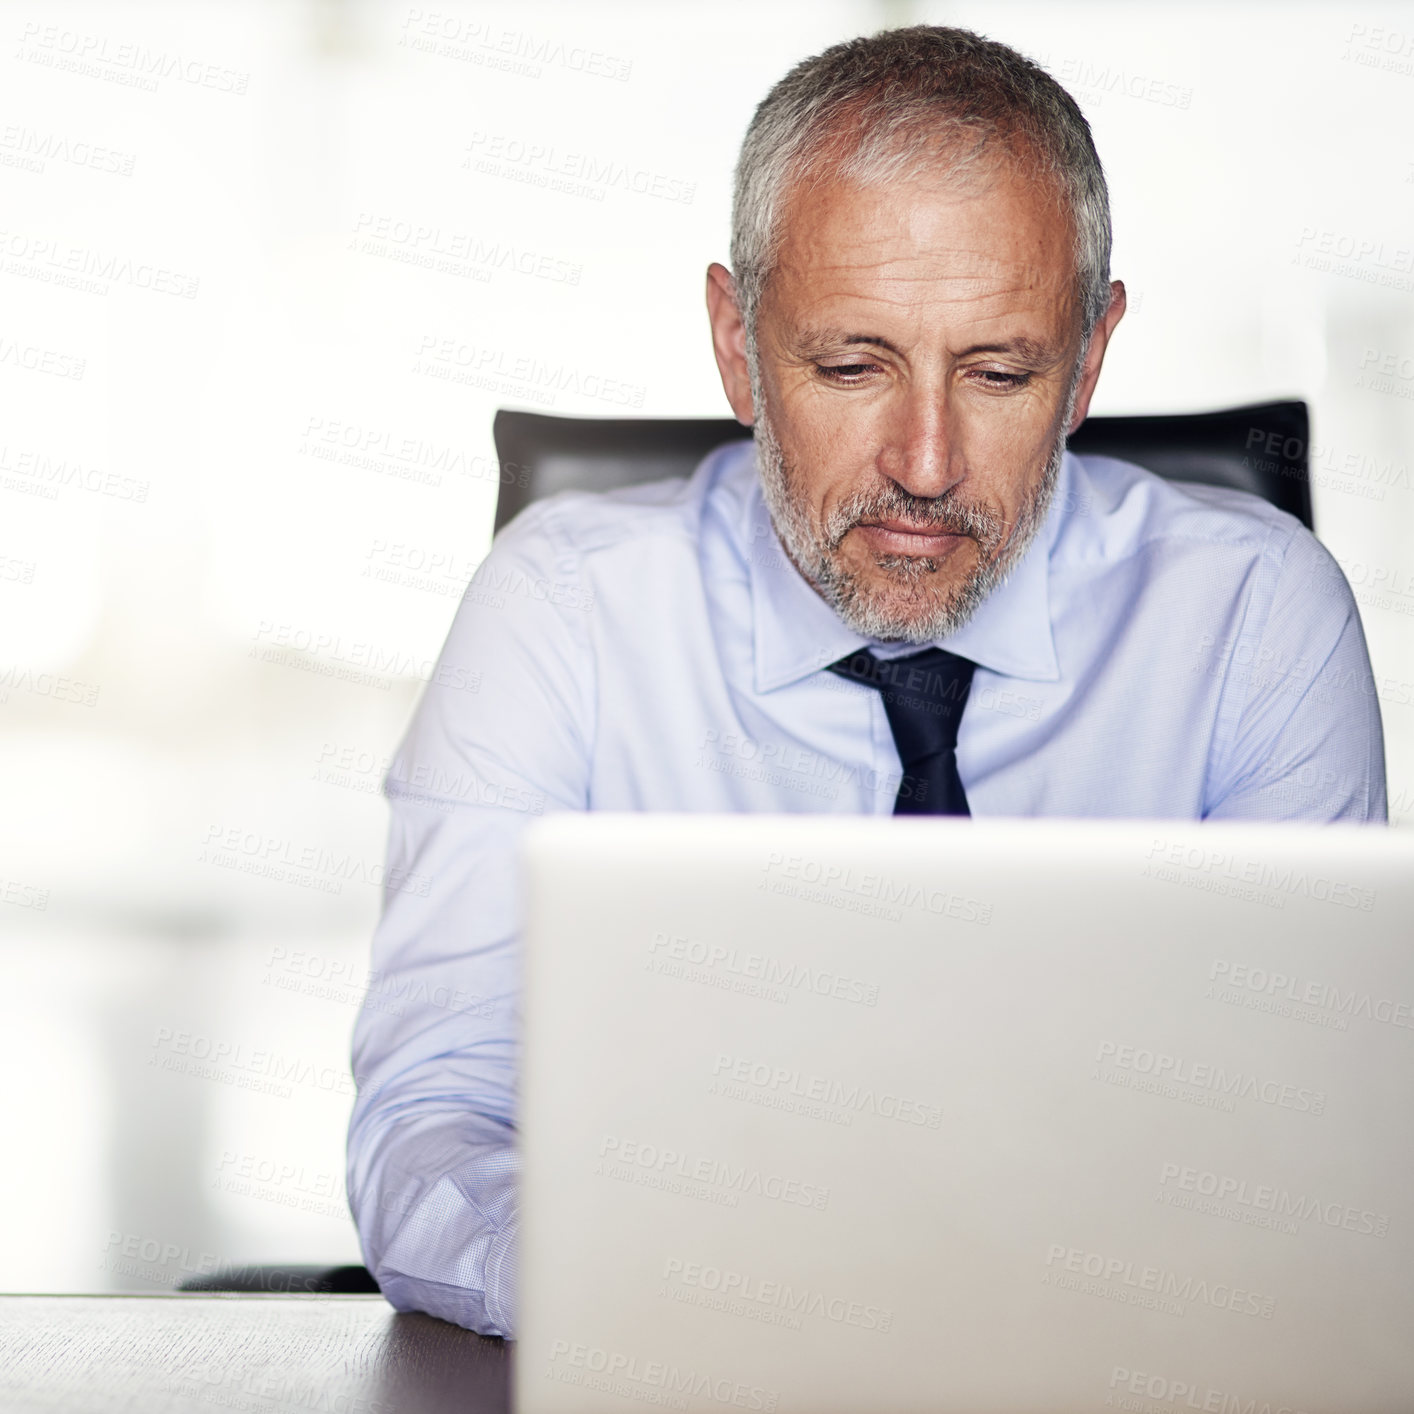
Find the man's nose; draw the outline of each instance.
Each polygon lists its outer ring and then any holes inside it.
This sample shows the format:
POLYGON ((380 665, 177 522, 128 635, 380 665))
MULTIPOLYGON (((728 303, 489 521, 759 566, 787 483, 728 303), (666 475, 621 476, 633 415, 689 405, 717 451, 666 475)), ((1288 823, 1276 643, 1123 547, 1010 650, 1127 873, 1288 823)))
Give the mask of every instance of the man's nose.
POLYGON ((942 495, 961 479, 964 473, 956 430, 946 396, 938 390, 913 389, 895 408, 880 461, 880 470, 909 493, 919 497, 934 498, 942 495))

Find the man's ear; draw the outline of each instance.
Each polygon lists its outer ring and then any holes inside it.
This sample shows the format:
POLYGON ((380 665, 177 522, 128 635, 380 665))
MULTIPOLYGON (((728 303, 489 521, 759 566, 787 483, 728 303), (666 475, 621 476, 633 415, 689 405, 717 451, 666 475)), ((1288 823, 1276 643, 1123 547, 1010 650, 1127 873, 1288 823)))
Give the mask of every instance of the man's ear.
POLYGON ((755 418, 746 353, 745 329, 738 305, 733 277, 723 265, 713 262, 707 272, 706 296, 715 357, 727 399, 737 420, 747 426, 753 426, 755 418))
POLYGON ((1111 300, 1107 310, 1095 327, 1084 358, 1081 376, 1078 384, 1073 413, 1067 431, 1067 436, 1074 432, 1085 419, 1099 376, 1108 341, 1126 309, 1126 292, 1122 281, 1111 282, 1111 300))

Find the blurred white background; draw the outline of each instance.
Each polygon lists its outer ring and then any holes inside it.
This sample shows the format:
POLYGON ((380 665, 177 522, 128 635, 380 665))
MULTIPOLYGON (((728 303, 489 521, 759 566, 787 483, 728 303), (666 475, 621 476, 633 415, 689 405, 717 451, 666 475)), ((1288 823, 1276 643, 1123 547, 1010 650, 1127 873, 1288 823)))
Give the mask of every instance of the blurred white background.
POLYGON ((1384 706, 1392 816, 1414 820, 1414 5, 871 3, 834 0, 408 6, 394 0, 64 1, 0 5, 0 975, 1 1290, 95 1290, 167 1286, 218 1262, 359 1260, 341 1193, 348 1034, 366 979, 385 820, 377 785, 468 576, 488 547, 498 480, 490 427, 497 406, 581 415, 726 416, 701 309, 704 267, 727 253, 731 165, 753 105, 797 59, 858 32, 924 20, 971 25, 1040 59, 1073 91, 1091 120, 1114 195, 1115 273, 1129 283, 1130 311, 1111 349, 1095 412, 1195 411, 1293 395, 1312 404, 1316 527, 1357 588, 1384 706))

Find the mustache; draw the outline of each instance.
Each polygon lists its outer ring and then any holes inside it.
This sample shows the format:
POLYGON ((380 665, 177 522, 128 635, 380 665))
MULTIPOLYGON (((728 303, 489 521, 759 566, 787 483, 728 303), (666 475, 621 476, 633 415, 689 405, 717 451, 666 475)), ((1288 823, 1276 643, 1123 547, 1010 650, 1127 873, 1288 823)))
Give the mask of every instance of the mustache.
POLYGON ((923 531, 967 536, 978 541, 985 550, 999 544, 1006 528, 1003 518, 990 507, 975 502, 963 501, 950 491, 937 498, 918 497, 895 485, 853 494, 831 511, 826 520, 823 537, 829 549, 836 550, 850 530, 861 524, 879 520, 901 520, 923 531))

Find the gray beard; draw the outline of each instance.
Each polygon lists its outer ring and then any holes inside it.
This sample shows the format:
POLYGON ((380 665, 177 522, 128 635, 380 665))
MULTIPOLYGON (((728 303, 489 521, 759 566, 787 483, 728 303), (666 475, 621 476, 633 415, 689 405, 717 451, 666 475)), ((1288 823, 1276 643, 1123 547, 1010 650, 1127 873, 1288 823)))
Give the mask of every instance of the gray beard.
MULTIPOLYGON (((1052 500, 1065 448, 1065 432, 1057 438, 1037 487, 1021 509, 1009 537, 1004 520, 989 506, 961 500, 952 490, 937 498, 915 497, 893 482, 854 494, 832 510, 819 530, 811 523, 802 478, 785 460, 758 390, 756 401, 755 440, 764 498, 776 533, 789 559, 850 629, 867 638, 921 644, 950 636, 964 626, 991 592, 1005 582, 1043 525, 1052 500), (979 562, 961 584, 944 589, 932 582, 943 562, 933 557, 875 554, 872 563, 885 573, 885 583, 871 582, 844 564, 838 550, 847 533, 861 522, 893 518, 976 540, 979 562)), ((1078 377, 1073 379, 1061 428, 1068 428, 1078 377)))

